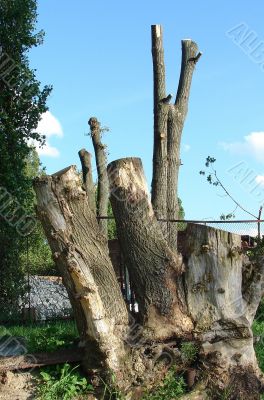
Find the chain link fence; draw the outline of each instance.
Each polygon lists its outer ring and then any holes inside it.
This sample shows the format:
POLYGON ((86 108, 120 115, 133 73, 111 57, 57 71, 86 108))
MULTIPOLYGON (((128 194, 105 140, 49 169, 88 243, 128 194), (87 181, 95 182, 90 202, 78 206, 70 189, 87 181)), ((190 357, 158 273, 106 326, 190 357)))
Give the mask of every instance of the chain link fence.
MULTIPOLYGON (((68 319, 73 317, 73 315, 69 299, 61 277, 47 276, 36 276, 28 275, 26 285, 26 293, 20 301, 17 319, 21 321, 42 321, 64 319, 68 319)), ((241 248, 246 251, 255 248, 264 235, 264 220, 230 220, 226 221, 202 220, 174 220, 169 222, 177 223, 178 231, 184 231, 189 223, 201 224, 210 227, 227 231, 241 236, 241 248)), ((131 311, 137 312, 137 305, 134 291, 126 268, 123 259, 117 239, 109 241, 110 256, 124 297, 131 311)))

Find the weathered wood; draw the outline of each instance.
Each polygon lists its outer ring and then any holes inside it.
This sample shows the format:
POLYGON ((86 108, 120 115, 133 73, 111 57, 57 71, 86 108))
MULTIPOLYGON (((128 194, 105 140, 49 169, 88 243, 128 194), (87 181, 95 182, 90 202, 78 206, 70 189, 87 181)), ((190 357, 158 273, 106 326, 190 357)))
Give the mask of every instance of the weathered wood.
POLYGON ((181 241, 184 245, 182 251, 186 266, 185 278, 186 300, 189 312, 194 324, 193 336, 202 343, 202 351, 201 356, 204 360, 203 362, 217 377, 221 377, 226 380, 225 384, 229 385, 232 374, 240 379, 242 370, 257 382, 260 375, 253 346, 253 336, 251 327, 256 310, 256 306, 260 301, 263 289, 264 277, 264 264, 262 260, 256 268, 257 279, 243 283, 244 257, 241 250, 241 236, 224 231, 197 224, 188 224, 186 231, 182 233, 181 241), (252 295, 244 290, 246 286, 252 295))
POLYGON ((100 233, 95 214, 90 208, 86 193, 81 187, 81 182, 75 166, 71 166, 51 176, 41 177, 35 181, 34 187, 36 192, 38 204, 38 211, 56 263, 61 273, 70 299, 75 309, 75 316, 78 322, 79 318, 85 326, 85 332, 81 332, 86 343, 87 357, 89 363, 89 348, 93 342, 94 355, 97 354, 97 362, 105 364, 107 369, 115 370, 119 368, 119 359, 124 353, 123 337, 126 333, 128 319, 126 307, 108 254, 107 240, 100 233))
POLYGON ((0 373, 7 371, 13 371, 18 370, 31 369, 37 367, 67 363, 81 362, 84 356, 84 350, 79 348, 75 348, 71 349, 62 349, 54 352, 46 353, 37 353, 11 357, 0 357, 0 373))
MULTIPOLYGON (((167 219, 170 220, 179 218, 178 192, 178 179, 179 169, 181 164, 180 153, 181 138, 185 120, 187 114, 192 78, 195 66, 199 58, 198 47, 196 43, 189 39, 187 39, 182 41, 182 59, 181 70, 177 94, 175 104, 169 106, 167 129, 167 152, 168 166, 169 164, 167 175, 167 202, 167 219)), ((168 222, 167 226, 168 242, 172 249, 177 249, 177 236, 178 232, 177 228, 177 224, 168 222)))
POLYGON ((95 192, 95 186, 93 182, 92 172, 91 157, 92 157, 90 153, 84 149, 81 149, 78 154, 79 154, 80 159, 82 167, 83 178, 84 188, 87 194, 88 199, 90 208, 94 213, 96 211, 95 192))
POLYGON ((147 187, 143 171, 141 160, 134 158, 127 158, 115 161, 109 164, 108 171, 110 186, 110 198, 117 225, 118 236, 125 262, 130 274, 138 303, 141 317, 145 327, 153 338, 166 338, 178 334, 184 335, 191 331, 193 327, 184 305, 178 297, 176 278, 182 274, 182 260, 178 255, 170 250, 164 238, 160 227, 154 214, 147 191, 147 187))
MULTIPOLYGON (((95 153, 98 178, 97 197, 97 205, 98 209, 97 216, 107 216, 108 209, 109 193, 109 186, 106 167, 107 165, 107 159, 105 149, 105 145, 102 144, 101 139, 102 132, 101 130, 100 123, 95 117, 90 118, 88 123, 90 127, 91 131, 91 135, 95 153)), ((103 220, 99 220, 99 226, 102 233, 106 238, 108 236, 107 225, 107 220, 101 219, 103 220)))
MULTIPOLYGON (((167 201, 166 197, 167 191, 167 170, 168 166, 167 153, 167 118, 169 107, 165 102, 166 96, 165 69, 163 43, 163 36, 162 27, 159 25, 152 25, 152 47, 154 94, 154 138, 153 161, 152 192, 152 203, 155 214, 158 219, 167 219, 167 201)), ((166 233, 167 228, 167 224, 161 222, 160 224, 164 233, 166 233)))
MULTIPOLYGON (((180 78, 175 103, 171 105, 172 95, 166 95, 165 70, 162 27, 159 25, 152 25, 152 47, 154 94, 154 138, 153 161, 152 196, 152 203, 156 217, 159 219, 178 219, 179 212, 178 197, 178 178, 179 168, 181 164, 180 155, 180 147, 183 128, 188 109, 188 104, 192 77, 195 66, 201 55, 198 51, 196 43, 189 39, 182 40, 182 60, 180 78)), ((168 241, 169 246, 176 251, 177 248, 177 224, 169 222, 160 222, 163 231, 168 241)))

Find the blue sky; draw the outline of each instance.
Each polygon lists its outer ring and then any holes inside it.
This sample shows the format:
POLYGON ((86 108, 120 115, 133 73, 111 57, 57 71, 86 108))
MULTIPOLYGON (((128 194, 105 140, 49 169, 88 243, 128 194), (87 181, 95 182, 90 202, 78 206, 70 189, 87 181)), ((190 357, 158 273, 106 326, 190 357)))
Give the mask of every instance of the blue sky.
MULTIPOLYGON (((181 38, 191 38, 197 42, 203 54, 197 65, 193 80, 189 109, 182 140, 182 146, 179 194, 183 201, 187 219, 219 218, 221 212, 228 213, 234 209, 233 203, 218 189, 207 184, 199 173, 208 154, 217 158, 216 167, 219 176, 236 199, 256 215, 264 198, 264 30, 263 26, 264 4, 262 0, 250 2, 245 0, 222 1, 200 0, 179 1, 135 0, 131 2, 124 1, 56 0, 39 0, 39 27, 47 32, 44 45, 32 50, 30 54, 31 66, 37 69, 37 75, 42 84, 52 84, 54 89, 49 101, 50 114, 42 121, 41 131, 48 134, 49 147, 40 157, 48 172, 52 173, 71 164, 79 165, 78 150, 85 147, 92 152, 91 139, 84 134, 88 132, 87 120, 95 115, 103 125, 110 128, 104 139, 108 146, 109 161, 126 156, 136 156, 142 158, 149 185, 151 181, 153 134, 152 66, 150 32, 151 23, 163 25, 167 84, 167 93, 176 93, 178 82, 181 57, 181 38)), ((246 214, 237 210, 236 218, 251 218, 246 214)))

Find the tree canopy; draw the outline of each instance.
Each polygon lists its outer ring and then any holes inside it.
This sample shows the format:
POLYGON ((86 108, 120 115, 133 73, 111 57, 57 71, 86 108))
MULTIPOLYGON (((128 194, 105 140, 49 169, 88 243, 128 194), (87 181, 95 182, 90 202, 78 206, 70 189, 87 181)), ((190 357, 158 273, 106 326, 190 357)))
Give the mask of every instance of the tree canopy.
POLYGON ((0 163, 1 201, 0 208, 1 212, 0 225, 0 267, 1 275, 0 284, 1 302, 13 304, 17 296, 18 283, 23 281, 23 270, 21 255, 25 247, 27 230, 25 215, 32 215, 34 195, 32 189, 32 178, 28 172, 27 162, 32 151, 30 144, 35 143, 44 144, 46 138, 36 131, 37 126, 42 114, 47 110, 46 101, 52 89, 49 85, 42 88, 36 77, 36 71, 30 68, 28 54, 30 49, 41 44, 44 36, 43 31, 36 32, 37 14, 37 0, 0 0, 0 147, 1 159, 0 163), (24 225, 25 230, 17 229, 20 225, 24 225))

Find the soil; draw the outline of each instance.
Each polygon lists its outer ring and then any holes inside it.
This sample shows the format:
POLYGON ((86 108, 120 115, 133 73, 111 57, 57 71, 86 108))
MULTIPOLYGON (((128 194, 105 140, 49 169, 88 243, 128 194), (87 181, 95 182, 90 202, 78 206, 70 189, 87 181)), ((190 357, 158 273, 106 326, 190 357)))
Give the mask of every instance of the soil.
POLYGON ((3 374, 0 378, 0 400, 27 400, 36 399, 36 377, 32 374, 27 372, 19 373, 8 372, 3 374))
MULTIPOLYGON (((30 372, 18 373, 8 372, 0 375, 0 400, 37 400, 37 384, 38 386, 37 377, 37 373, 28 373, 30 372)), ((74 400, 96 400, 95 396, 89 395, 84 397, 79 396, 74 400)))

